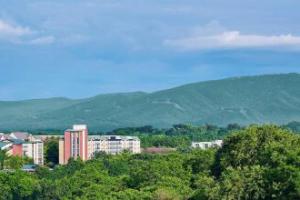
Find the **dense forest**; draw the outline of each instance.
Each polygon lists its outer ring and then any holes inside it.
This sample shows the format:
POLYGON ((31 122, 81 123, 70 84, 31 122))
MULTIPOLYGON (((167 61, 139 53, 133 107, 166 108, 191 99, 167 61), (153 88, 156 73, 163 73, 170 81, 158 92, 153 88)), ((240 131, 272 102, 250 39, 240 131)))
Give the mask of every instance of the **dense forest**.
POLYGON ((185 148, 181 148, 174 152, 166 154, 143 154, 132 155, 127 152, 114 156, 98 153, 95 159, 85 162, 78 160, 71 160, 67 166, 56 166, 53 171, 45 167, 41 167, 33 174, 26 173, 19 170, 7 171, 0 171, 0 188, 1 194, 0 199, 84 199, 130 199, 135 200, 146 199, 169 200, 173 199, 181 200, 188 199, 193 200, 212 199, 300 199, 300 136, 284 128, 270 125, 258 126, 254 125, 243 129, 235 130, 224 138, 224 144, 222 148, 218 149, 201 150, 185 148))

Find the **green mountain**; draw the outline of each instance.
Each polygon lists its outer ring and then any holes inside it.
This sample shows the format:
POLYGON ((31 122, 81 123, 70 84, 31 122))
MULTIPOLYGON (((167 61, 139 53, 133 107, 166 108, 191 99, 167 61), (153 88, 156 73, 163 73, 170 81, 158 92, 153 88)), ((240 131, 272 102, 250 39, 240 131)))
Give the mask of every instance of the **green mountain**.
POLYGON ((0 101, 0 130, 32 130, 55 129, 64 129, 75 123, 87 123, 90 129, 96 131, 110 130, 116 128, 122 127, 150 125, 157 127, 169 127, 174 124, 180 123, 203 124, 207 123, 219 125, 226 125, 230 123, 248 124, 255 123, 276 123, 280 124, 287 123, 291 121, 300 121, 300 74, 283 74, 279 75, 270 75, 234 78, 196 83, 152 93, 145 93, 141 92, 99 95, 91 98, 77 100, 73 100, 64 98, 57 98, 21 101, 0 101))

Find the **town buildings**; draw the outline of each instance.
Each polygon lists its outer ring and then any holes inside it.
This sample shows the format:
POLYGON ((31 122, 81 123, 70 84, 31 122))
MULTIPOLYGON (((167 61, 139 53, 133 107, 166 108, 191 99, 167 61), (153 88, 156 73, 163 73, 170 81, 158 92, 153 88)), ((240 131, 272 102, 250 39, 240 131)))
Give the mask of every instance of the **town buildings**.
POLYGON ((32 158, 34 164, 39 165, 43 165, 44 163, 44 145, 42 141, 36 138, 30 134, 25 132, 12 132, 14 133, 6 134, 0 134, 0 149, 2 150, 6 150, 6 151, 8 155, 24 157, 32 158))
POLYGON ((80 157, 83 160, 92 159, 97 152, 104 152, 108 154, 117 154, 122 152, 126 150, 132 153, 141 153, 140 145, 140 141, 137 137, 125 136, 113 136, 115 135, 107 136, 92 136, 88 137, 88 130, 86 125, 74 125, 73 129, 69 129, 65 131, 64 138, 59 139, 59 164, 67 164, 68 160, 72 158, 76 159, 80 157))
POLYGON ((205 142, 192 142, 192 148, 199 148, 204 150, 210 148, 222 147, 223 143, 223 141, 221 140, 213 140, 215 141, 205 142))

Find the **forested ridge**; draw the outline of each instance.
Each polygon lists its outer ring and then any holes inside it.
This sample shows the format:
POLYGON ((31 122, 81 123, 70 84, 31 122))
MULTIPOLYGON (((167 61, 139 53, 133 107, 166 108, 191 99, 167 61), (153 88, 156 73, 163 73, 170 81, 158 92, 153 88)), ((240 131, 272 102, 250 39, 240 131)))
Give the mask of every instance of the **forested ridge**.
POLYGON ((236 130, 225 137, 223 147, 219 149, 200 150, 187 148, 166 154, 140 154, 132 155, 127 152, 114 156, 98 153, 95 159, 85 162, 78 160, 70 160, 68 165, 55 167, 52 171, 45 167, 38 168, 37 173, 29 174, 18 170, 0 173, 0 186, 1 194, 0 199, 133 199, 155 199, 159 200, 176 199, 180 200, 189 199, 193 200, 200 199, 300 199, 300 136, 286 129, 271 125, 259 126, 254 125, 244 129, 236 130))
POLYGON ((174 124, 182 123, 195 125, 214 124, 221 126, 225 126, 231 123, 237 123, 242 125, 271 123, 280 124, 284 124, 293 121, 300 121, 300 74, 277 74, 275 75, 269 75, 231 78, 220 80, 200 82, 151 93, 138 92, 128 93, 104 94, 98 95, 90 98, 78 99, 56 98, 19 101, 0 101, 0 126, 2 130, 12 131, 17 130, 33 131, 50 129, 65 130, 72 124, 77 123, 83 123, 88 125, 91 131, 109 131, 123 127, 136 127, 148 125, 158 128, 169 128, 174 124))

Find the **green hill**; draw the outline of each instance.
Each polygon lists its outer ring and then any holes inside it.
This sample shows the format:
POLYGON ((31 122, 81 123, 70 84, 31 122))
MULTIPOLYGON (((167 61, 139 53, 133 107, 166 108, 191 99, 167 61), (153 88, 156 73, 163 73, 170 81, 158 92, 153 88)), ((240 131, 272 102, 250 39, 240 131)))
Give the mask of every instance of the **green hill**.
POLYGON ((44 99, 8 102, 4 101, 0 101, 0 130, 21 130, 64 129, 75 123, 87 123, 92 130, 109 130, 121 127, 151 125, 158 127, 168 127, 174 124, 181 123, 201 124, 208 123, 219 125, 226 125, 230 123, 248 124, 255 123, 276 123, 281 124, 293 121, 300 121, 300 74, 282 74, 280 75, 270 75, 233 78, 221 80, 196 83, 152 93, 141 93, 143 92, 99 95, 91 98, 76 100, 61 98, 44 99))

